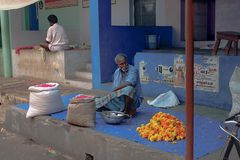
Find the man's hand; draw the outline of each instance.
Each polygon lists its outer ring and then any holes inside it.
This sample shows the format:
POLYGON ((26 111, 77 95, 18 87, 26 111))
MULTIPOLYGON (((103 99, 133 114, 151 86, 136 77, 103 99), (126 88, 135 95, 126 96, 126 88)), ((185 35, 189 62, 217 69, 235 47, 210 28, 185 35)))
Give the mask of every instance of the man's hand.
POLYGON ((125 82, 125 83, 115 88, 113 91, 114 92, 123 88, 127 86, 132 86, 132 84, 128 82, 125 82))

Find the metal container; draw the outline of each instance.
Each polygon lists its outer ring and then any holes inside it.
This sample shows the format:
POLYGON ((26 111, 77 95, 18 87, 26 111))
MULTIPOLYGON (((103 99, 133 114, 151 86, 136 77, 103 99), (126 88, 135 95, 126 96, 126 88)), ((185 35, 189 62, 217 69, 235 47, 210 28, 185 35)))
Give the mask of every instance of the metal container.
POLYGON ((105 122, 109 124, 119 124, 126 118, 131 117, 131 116, 122 112, 116 111, 102 111, 101 114, 105 122))

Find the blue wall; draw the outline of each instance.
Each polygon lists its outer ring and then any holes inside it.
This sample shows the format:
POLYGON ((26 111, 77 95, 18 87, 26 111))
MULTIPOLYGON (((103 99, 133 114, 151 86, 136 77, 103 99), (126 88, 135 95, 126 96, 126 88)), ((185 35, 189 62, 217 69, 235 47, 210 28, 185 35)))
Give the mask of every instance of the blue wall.
POLYGON ((98 0, 98 4, 95 0, 90 0, 90 13, 91 35, 92 52, 93 74, 93 88, 98 89, 102 89, 105 87, 100 83, 108 82, 112 81, 112 76, 116 66, 114 63, 114 58, 117 53, 122 52, 128 55, 130 64, 133 64, 133 59, 135 54, 145 48, 145 35, 150 34, 155 34, 160 35, 161 39, 160 41, 161 47, 172 47, 172 29, 170 26, 146 27, 122 26, 111 26, 111 7, 110 0, 98 0))
MULTIPOLYGON (((194 98, 195 104, 200 104, 225 109, 230 111, 232 103, 231 95, 229 87, 229 82, 236 65, 239 65, 240 61, 240 57, 232 56, 219 56, 219 92, 213 92, 197 90, 194 91, 194 98)), ((156 79, 157 73, 155 69, 156 66, 159 65, 173 66, 174 61, 174 57, 178 56, 179 54, 168 52, 163 53, 137 53, 135 57, 135 66, 139 69, 139 62, 143 60, 146 64, 146 74, 150 76, 150 79, 156 79)), ((144 96, 148 96, 155 97, 162 93, 172 90, 177 96, 181 101, 185 101, 185 88, 174 87, 173 85, 169 85, 165 83, 157 83, 150 80, 147 84, 142 84, 142 88, 144 96)), ((201 58, 201 55, 197 55, 195 52, 195 60, 201 58)), ((185 56, 183 53, 182 55, 185 60, 185 56)))

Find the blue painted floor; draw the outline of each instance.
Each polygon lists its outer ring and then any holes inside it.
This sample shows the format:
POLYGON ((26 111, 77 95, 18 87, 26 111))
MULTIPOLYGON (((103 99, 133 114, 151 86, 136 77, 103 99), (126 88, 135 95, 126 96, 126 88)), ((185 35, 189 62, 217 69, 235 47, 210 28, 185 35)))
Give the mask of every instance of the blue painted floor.
MULTIPOLYGON (((141 106, 138 111, 135 117, 130 119, 126 119, 122 124, 118 125, 110 125, 105 123, 100 115, 97 111, 96 118, 96 127, 92 128, 99 132, 113 136, 114 136, 132 141, 157 149, 167 152, 172 153, 183 156, 185 156, 185 148, 186 142, 185 140, 177 141, 177 145, 170 142, 151 142, 146 139, 140 137, 136 131, 136 129, 140 124, 144 124, 148 123, 151 118, 155 113, 160 111, 164 112, 169 113, 175 116, 186 124, 185 113, 178 112, 174 112, 166 109, 161 109, 153 107, 141 106)), ((194 156, 196 159, 201 157, 222 147, 223 147, 226 139, 226 134, 220 130, 219 125, 220 122, 206 117, 197 115, 195 113, 194 119, 195 123, 194 128, 194 135, 195 133, 194 142, 194 156)), ((54 118, 61 120, 66 120, 67 110, 62 112, 57 113, 50 115, 54 118)), ((71 98, 77 94, 70 94, 62 97, 65 107, 71 98)), ((18 107, 27 110, 29 106, 25 103, 26 104, 21 104, 16 107, 18 107)))

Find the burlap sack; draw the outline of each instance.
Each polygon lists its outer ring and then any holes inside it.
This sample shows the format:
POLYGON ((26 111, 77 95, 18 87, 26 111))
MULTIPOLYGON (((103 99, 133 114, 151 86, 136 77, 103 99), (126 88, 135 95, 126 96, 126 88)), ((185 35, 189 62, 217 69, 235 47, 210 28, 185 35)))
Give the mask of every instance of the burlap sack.
POLYGON ((93 127, 95 126, 96 114, 95 102, 94 97, 90 98, 77 99, 75 96, 70 102, 68 106, 67 118, 67 122, 71 124, 72 124, 85 127, 93 127))

